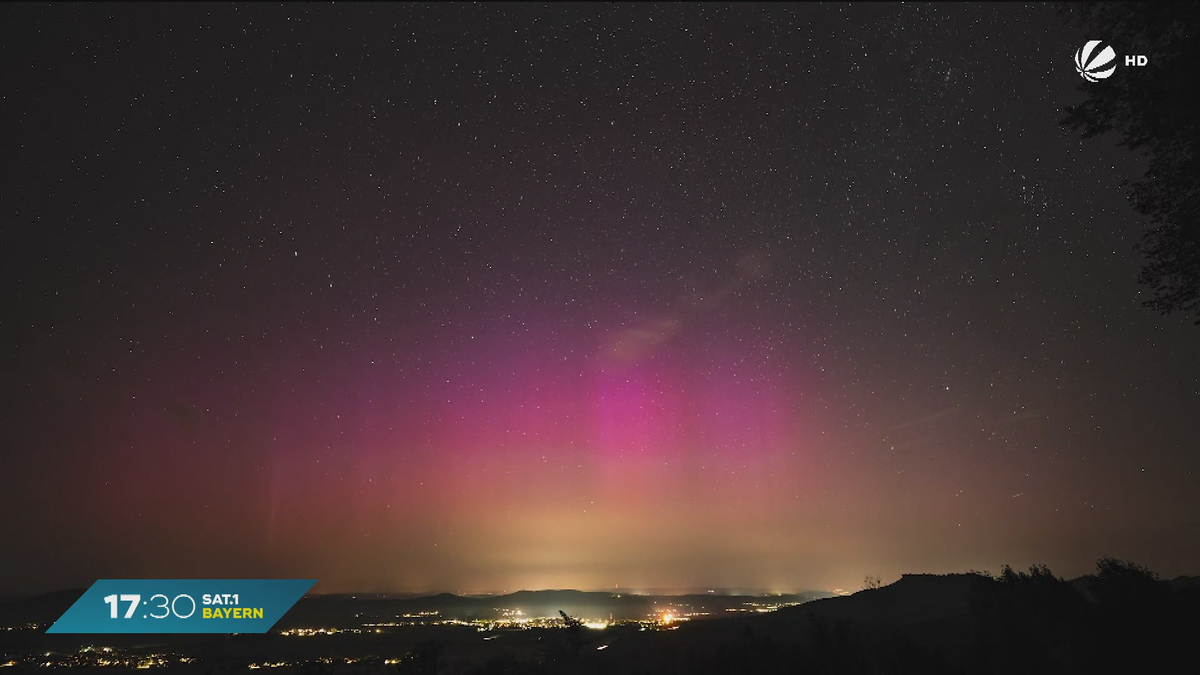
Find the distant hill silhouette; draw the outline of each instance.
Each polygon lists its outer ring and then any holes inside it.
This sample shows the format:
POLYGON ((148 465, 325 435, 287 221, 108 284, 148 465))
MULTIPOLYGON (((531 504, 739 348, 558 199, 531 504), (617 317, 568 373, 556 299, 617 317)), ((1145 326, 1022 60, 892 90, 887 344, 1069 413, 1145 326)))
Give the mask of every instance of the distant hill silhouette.
POLYGON ((1179 576, 1169 581, 1173 589, 1177 592, 1188 591, 1200 591, 1200 576, 1179 576))
POLYGON ((0 626, 9 626, 29 623, 50 624, 55 621, 64 613, 85 593, 86 589, 79 588, 52 592, 34 596, 11 599, 0 603, 0 626))
POLYGON ((779 616, 785 618, 795 615, 813 615, 833 619, 846 619, 870 623, 911 624, 969 614, 969 600, 989 579, 973 574, 935 575, 931 574, 905 574, 895 583, 875 589, 860 591, 851 595, 820 600, 778 611, 779 616))

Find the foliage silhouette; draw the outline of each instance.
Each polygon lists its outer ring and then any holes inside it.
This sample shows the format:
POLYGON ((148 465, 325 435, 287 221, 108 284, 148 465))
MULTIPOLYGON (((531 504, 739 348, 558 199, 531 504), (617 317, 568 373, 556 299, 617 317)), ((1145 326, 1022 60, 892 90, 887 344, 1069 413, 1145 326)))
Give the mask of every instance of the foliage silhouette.
POLYGON ((559 610, 563 623, 563 629, 556 632, 556 639, 549 642, 546 663, 560 667, 577 668, 584 641, 582 620, 559 610))
POLYGON ((1116 131, 1122 145, 1133 151, 1143 151, 1150 160, 1144 176, 1130 186, 1129 197, 1134 210, 1149 217, 1150 225, 1139 246, 1145 258, 1138 280, 1152 289, 1154 296, 1142 304, 1163 314, 1175 312, 1195 315, 1195 324, 1200 325, 1200 157, 1200 98, 1194 85, 1200 60, 1200 3, 1154 3, 1108 2, 1062 5, 1063 16, 1087 29, 1089 36, 1101 37, 1115 46, 1120 60, 1126 55, 1146 55, 1150 60, 1146 68, 1126 68, 1099 83, 1080 83, 1088 98, 1079 105, 1068 107, 1061 123, 1088 138, 1116 131))
POLYGON ((977 663, 988 664, 984 672, 999 673, 1055 673, 1066 672, 1079 661, 1080 643, 1084 631, 1081 624, 1086 614, 1086 599, 1075 589, 1057 577, 1044 565, 1032 565, 1027 572, 1018 572, 1006 564, 995 579, 980 577, 988 580, 972 600, 971 606, 976 624, 977 663))
POLYGON ((1172 638, 1180 626, 1186 625, 1186 613, 1167 582, 1161 581, 1155 573, 1136 564, 1111 558, 1098 560, 1096 574, 1089 580, 1088 587, 1097 600, 1097 609, 1091 628, 1094 641, 1093 666, 1163 672, 1180 657, 1189 656, 1178 647, 1189 642, 1182 635, 1172 638))

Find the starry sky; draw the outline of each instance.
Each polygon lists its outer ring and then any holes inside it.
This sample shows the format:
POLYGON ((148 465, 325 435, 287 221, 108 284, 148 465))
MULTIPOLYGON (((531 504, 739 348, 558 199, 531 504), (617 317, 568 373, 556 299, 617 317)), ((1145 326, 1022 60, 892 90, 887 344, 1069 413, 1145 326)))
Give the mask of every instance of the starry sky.
POLYGON ((1168 576, 1200 572, 1200 463, 1195 432, 1200 406, 1200 334, 1187 318, 1142 310, 1135 245, 1144 226, 1120 187, 1146 168, 1111 137, 1083 140, 1058 124, 1064 106, 1083 100, 1071 55, 1088 38, 1043 5, 570 6, 6 5, 2 10, 0 241, 6 297, 0 359, 0 592, 30 592, 90 584, 97 578, 319 577, 318 591, 499 591, 525 589, 860 589, 864 577, 1047 564, 1062 577, 1087 573, 1100 555, 1129 558, 1168 576))

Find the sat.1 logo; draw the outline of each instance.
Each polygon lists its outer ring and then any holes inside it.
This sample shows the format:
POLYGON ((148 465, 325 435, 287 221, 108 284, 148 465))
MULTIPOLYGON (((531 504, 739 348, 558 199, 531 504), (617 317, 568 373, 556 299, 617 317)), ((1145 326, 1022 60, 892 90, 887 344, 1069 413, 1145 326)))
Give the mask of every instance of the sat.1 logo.
MULTIPOLYGON (((1076 51, 1074 60, 1078 74, 1089 82, 1097 82, 1111 76, 1115 71, 1117 66, 1116 59, 1117 55, 1112 46, 1106 44, 1102 49, 1096 50, 1103 43, 1099 40, 1089 40, 1083 47, 1076 51)), ((1143 55, 1125 55, 1124 60, 1124 66, 1146 66, 1149 59, 1143 55)))

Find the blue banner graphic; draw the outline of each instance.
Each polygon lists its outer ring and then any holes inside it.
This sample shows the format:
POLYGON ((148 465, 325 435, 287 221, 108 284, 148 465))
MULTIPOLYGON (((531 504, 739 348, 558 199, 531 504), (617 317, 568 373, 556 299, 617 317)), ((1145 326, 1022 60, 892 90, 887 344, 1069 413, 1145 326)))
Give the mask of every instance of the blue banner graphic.
POLYGON ((96 581, 46 632, 55 633, 265 633, 315 584, 316 580, 105 580, 96 581))

